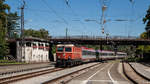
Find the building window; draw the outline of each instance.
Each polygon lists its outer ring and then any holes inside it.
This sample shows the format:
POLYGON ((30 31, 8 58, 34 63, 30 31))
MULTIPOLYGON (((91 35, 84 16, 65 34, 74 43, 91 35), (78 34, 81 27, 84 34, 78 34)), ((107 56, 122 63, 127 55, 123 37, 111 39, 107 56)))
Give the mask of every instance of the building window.
POLYGON ((44 45, 39 43, 39 45, 38 43, 39 49, 44 49, 44 45))
POLYGON ((49 44, 45 44, 45 47, 49 47, 49 44))
POLYGON ((46 50, 48 51, 49 49, 49 44, 47 42, 45 45, 46 50))
POLYGON ((31 47, 31 42, 27 42, 26 45, 27 47, 31 47))
POLYGON ((32 43, 33 47, 33 49, 36 49, 37 47, 36 43, 32 43))
POLYGON ((33 46, 37 46, 36 43, 33 43, 33 46))
POLYGON ((24 46, 24 43, 23 42, 19 42, 19 46, 24 46))

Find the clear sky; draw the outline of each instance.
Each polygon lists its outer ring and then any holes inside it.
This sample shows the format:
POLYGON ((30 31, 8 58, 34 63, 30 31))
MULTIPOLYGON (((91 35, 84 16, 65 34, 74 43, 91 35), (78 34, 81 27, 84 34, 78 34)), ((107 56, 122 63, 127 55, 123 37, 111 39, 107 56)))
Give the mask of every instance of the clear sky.
MULTIPOLYGON (((101 0, 69 0, 69 4, 71 8, 70 7, 66 5, 65 0, 24 0, 26 1, 25 12, 25 29, 30 29, 28 28, 37 29, 43 28, 47 29, 52 36, 65 36, 65 29, 68 28, 68 31, 69 35, 87 35, 102 36, 101 29, 101 25, 93 21, 89 22, 86 22, 85 19, 88 19, 100 21, 102 13, 101 8, 102 5, 101 0)), ((124 22, 108 21, 105 25, 105 31, 110 33, 110 35, 117 36, 128 36, 128 35, 132 36, 136 36, 140 35, 140 33, 144 32, 145 25, 143 24, 142 19, 145 15, 148 8, 150 4, 150 0, 107 0, 106 4, 108 8, 105 13, 106 20, 114 20, 118 19, 129 20, 124 22), (133 4, 129 1, 134 1, 134 4, 133 4)), ((22 0, 6 0, 6 3, 10 5, 11 6, 11 10, 12 12, 16 11, 20 16, 20 11, 19 6, 20 8, 22 4, 22 0)))

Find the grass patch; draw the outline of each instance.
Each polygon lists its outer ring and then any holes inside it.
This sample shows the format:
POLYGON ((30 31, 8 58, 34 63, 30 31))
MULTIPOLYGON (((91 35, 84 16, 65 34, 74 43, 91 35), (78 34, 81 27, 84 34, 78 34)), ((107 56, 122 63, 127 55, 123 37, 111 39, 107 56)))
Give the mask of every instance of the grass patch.
POLYGON ((13 60, 0 60, 0 65, 11 65, 22 64, 26 64, 28 63, 18 62, 17 62, 13 60))
POLYGON ((142 58, 136 57, 128 57, 124 59, 123 60, 123 61, 132 62, 141 62, 142 60, 142 58))

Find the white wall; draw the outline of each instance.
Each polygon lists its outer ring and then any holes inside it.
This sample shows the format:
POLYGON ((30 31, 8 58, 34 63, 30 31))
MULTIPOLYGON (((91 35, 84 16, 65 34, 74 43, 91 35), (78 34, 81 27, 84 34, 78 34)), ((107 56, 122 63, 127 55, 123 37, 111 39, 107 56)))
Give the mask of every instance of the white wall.
MULTIPOLYGON (((36 42, 38 41, 34 42, 31 42, 31 46, 27 46, 26 44, 21 48, 20 44, 19 46, 19 41, 17 41, 17 57, 18 61, 29 63, 38 62, 49 62, 49 52, 50 51, 46 50, 46 48, 45 44, 50 45, 48 43, 42 42, 36 42), (39 45, 37 44, 43 44, 44 49, 39 49, 39 45), (33 43, 36 44, 37 48, 33 48, 33 43), (21 54, 21 49, 22 51, 22 57, 21 54)), ((29 42, 30 41, 25 41, 25 43, 29 42)))

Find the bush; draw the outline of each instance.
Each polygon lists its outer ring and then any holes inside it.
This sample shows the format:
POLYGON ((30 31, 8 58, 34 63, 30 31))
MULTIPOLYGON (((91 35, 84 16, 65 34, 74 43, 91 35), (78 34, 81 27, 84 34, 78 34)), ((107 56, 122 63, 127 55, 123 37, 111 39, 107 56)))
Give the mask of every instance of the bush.
POLYGON ((124 61, 131 62, 141 62, 143 59, 139 57, 127 57, 129 58, 125 58, 124 61))

